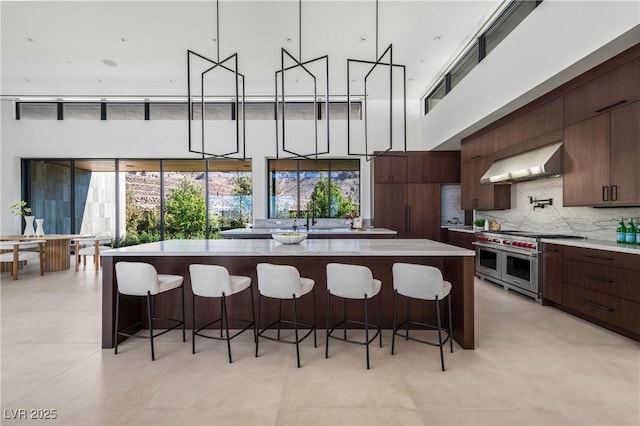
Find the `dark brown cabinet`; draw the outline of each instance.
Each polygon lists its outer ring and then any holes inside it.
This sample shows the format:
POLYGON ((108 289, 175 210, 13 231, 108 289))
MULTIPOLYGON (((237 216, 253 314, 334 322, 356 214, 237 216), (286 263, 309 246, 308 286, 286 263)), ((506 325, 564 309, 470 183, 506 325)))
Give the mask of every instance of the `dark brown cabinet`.
POLYGON ((510 185, 500 184, 481 184, 480 179, 493 162, 494 156, 483 156, 462 164, 461 171, 461 198, 462 210, 469 210, 473 209, 482 210, 494 210, 509 209, 511 204, 511 192, 510 185))
POLYGON ((380 156, 373 159, 374 177, 374 183, 403 183, 407 182, 407 157, 403 156, 380 156))
POLYGON ((564 206, 573 206, 640 205, 640 174, 637 169, 640 162, 640 101, 566 127, 564 133, 564 206))
POLYGON ((562 246, 544 243, 542 251, 542 294, 543 302, 546 300, 561 304, 562 300, 562 246))
POLYGON ((450 230, 446 230, 446 239, 443 238, 443 241, 445 241, 449 244, 475 251, 475 247, 473 244, 475 235, 471 232, 462 232, 449 229, 450 230))
POLYGON ((640 57, 628 62, 564 94, 564 126, 570 125, 595 116, 611 108, 632 103, 640 99, 640 57))
POLYGON ((460 151, 433 151, 429 152, 410 153, 407 158, 407 172, 408 182, 417 183, 460 183, 460 151))
POLYGON ((375 184, 374 189, 375 200, 374 205, 374 218, 376 227, 392 229, 398 232, 397 238, 423 238, 439 240, 440 236, 440 184, 410 184, 375 184))
POLYGON ((636 340, 640 340, 640 264, 638 255, 575 247, 543 244, 543 301, 550 302, 555 306, 565 310, 636 340))

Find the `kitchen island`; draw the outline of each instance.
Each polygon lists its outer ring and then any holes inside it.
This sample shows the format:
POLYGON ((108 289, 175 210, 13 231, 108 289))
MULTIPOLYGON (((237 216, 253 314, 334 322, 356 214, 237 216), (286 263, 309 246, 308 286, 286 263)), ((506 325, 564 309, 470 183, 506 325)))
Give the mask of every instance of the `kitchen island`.
MULTIPOLYGON (((368 266, 373 272, 374 277, 382 281, 382 326, 391 330, 393 306, 392 264, 402 262, 436 266, 442 270, 445 280, 452 282, 453 338, 465 349, 474 349, 474 293, 473 280, 475 252, 435 241, 420 239, 321 239, 309 240, 293 245, 284 245, 269 239, 239 240, 170 240, 110 250, 103 252, 102 348, 110 348, 114 346, 116 288, 115 265, 118 261, 138 261, 152 263, 160 273, 181 275, 185 277, 185 290, 187 329, 192 327, 192 293, 188 270, 191 263, 215 264, 225 266, 231 274, 248 276, 252 278, 254 295, 257 296, 256 264, 263 262, 293 265, 299 269, 301 276, 316 280, 317 322, 319 330, 326 326, 326 264, 334 262, 368 266)), ((143 298, 122 298, 120 325, 125 327, 141 320, 146 313, 143 298)), ((179 317, 179 301, 170 295, 159 295, 156 304, 156 316, 179 317)), ((228 305, 233 317, 251 317, 248 301, 231 299, 228 305)), ((434 321, 433 309, 424 309, 416 303, 412 310, 412 317, 421 321, 434 321)), ((272 318, 277 312, 277 303, 263 305, 263 318, 272 318)), ((312 321, 312 310, 305 300, 302 322, 312 321)), ((360 314, 363 309, 361 302, 350 304, 348 309, 360 314)), ((399 303, 399 318, 403 318, 405 303, 399 303)), ((341 309, 335 309, 336 319, 341 315, 341 309)), ((197 324, 204 323, 204 318, 198 318, 197 324)), ((375 318, 377 307, 370 313, 375 318)), ((207 313, 202 308, 197 313, 207 313)))
MULTIPOLYGON (((375 238, 379 239, 390 238, 396 238, 397 231, 384 228, 312 228, 307 230, 303 227, 298 227, 297 231, 308 235, 307 239, 364 239, 375 238)), ((238 228, 221 231, 220 234, 223 238, 234 239, 266 239, 271 238, 272 233, 293 232, 292 228, 238 228)))

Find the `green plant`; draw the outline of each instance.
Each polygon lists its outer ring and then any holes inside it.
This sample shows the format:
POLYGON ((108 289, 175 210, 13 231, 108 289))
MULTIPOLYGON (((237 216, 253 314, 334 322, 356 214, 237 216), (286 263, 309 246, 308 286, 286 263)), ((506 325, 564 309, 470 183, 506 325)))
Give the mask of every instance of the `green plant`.
POLYGON ((327 177, 321 177, 315 185, 312 194, 312 199, 311 208, 313 208, 315 213, 315 217, 322 218, 326 218, 335 217, 340 218, 358 211, 359 207, 356 205, 351 197, 345 197, 339 185, 332 181, 329 189, 329 181, 327 177))
POLYGON ((485 219, 477 219, 475 220, 474 221, 474 225, 478 227, 483 227, 485 223, 485 219))
POLYGON ((165 219, 165 239, 171 239, 194 238, 204 238, 205 234, 206 210, 204 190, 185 178, 178 187, 172 189, 166 200, 165 205, 166 214, 165 219))
POLYGON ((11 214, 18 216, 26 216, 30 215, 32 211, 31 208, 27 207, 27 205, 26 201, 22 200, 19 201, 14 203, 10 206, 10 210, 11 214))

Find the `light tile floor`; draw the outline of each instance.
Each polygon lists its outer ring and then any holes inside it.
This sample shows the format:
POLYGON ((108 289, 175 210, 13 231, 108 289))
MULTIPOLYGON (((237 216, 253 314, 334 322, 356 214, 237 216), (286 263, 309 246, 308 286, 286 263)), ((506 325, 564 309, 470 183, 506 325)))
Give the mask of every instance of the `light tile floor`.
POLYGON ((569 315, 476 279, 476 351, 464 351, 454 344, 454 354, 445 353, 447 372, 440 372, 438 348, 398 340, 396 356, 390 356, 390 331, 384 331, 384 348, 372 347, 372 370, 365 370, 364 347, 331 341, 329 359, 324 359, 324 332, 319 332, 319 347, 314 349, 311 339, 302 343, 302 369, 295 368, 295 347, 261 340, 260 357, 255 359, 252 337, 247 333, 233 342, 234 364, 227 363, 225 344, 199 338, 196 355, 192 355, 190 342, 182 343, 179 331, 169 333, 156 341, 157 362, 150 362, 148 341, 124 342, 117 357, 112 350, 101 350, 101 275, 90 270, 56 272, 40 277, 34 267, 28 266, 16 282, 5 272, 1 274, 2 330, 1 340, 2 424, 127 425, 551 425, 640 425, 640 344, 569 315), (18 409, 56 409, 56 420, 12 419, 18 409))

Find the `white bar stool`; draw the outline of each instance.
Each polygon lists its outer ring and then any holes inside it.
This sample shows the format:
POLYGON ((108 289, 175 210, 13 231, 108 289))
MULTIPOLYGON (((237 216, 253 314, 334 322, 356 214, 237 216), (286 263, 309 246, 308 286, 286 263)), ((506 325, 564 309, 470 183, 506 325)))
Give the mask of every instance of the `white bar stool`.
POLYGON ((150 339, 152 361, 155 360, 154 345, 154 338, 166 333, 182 325, 183 343, 186 339, 184 305, 184 294, 183 277, 178 275, 157 274, 155 267, 151 264, 140 262, 126 262, 122 261, 116 263, 115 268, 116 272, 117 286, 115 337, 115 354, 118 354, 118 337, 123 336, 150 339), (132 325, 119 332, 118 328, 120 294, 132 296, 146 296, 148 321, 142 321, 132 325), (155 317, 154 309, 155 305, 155 296, 178 288, 181 290, 182 302, 182 320, 167 318, 155 317), (174 322, 174 326, 154 335, 154 323, 157 319, 174 322), (129 331, 146 322, 149 326, 149 336, 143 336, 130 333, 129 331))
POLYGON ((450 291, 452 287, 451 283, 443 280, 442 273, 438 268, 430 266, 402 263, 394 263, 393 268, 394 306, 393 322, 392 355, 394 354, 396 335, 419 342, 435 346, 439 345, 442 371, 445 371, 443 352, 443 345, 449 340, 451 354, 453 350, 451 334, 452 324, 450 291), (414 321, 410 320, 410 299, 417 299, 435 302, 436 325, 414 321), (438 330, 438 342, 432 342, 409 336, 409 328, 410 324, 438 330), (440 309, 440 301, 447 297, 448 307, 448 328, 443 330, 448 334, 446 338, 442 340, 442 331, 440 309), (406 320, 400 324, 397 324, 397 294, 407 297, 406 320), (404 335, 397 331, 406 324, 406 331, 404 335))
POLYGON ((364 266, 333 263, 329 263, 326 268, 327 272, 327 321, 325 358, 328 358, 329 344, 329 338, 332 338, 366 346, 366 355, 367 369, 370 369, 369 352, 369 344, 379 336, 380 346, 382 348, 381 319, 381 297, 378 297, 378 310, 376 332, 370 339, 369 337, 368 300, 379 294, 382 285, 381 281, 373 278, 371 270, 364 266), (347 319, 347 299, 362 299, 364 303, 364 322, 347 319), (344 319, 330 329, 331 307, 331 296, 336 296, 344 299, 344 319), (348 323, 363 325, 365 330, 365 341, 348 340, 346 327, 348 323), (344 333, 343 338, 331 335, 340 325, 344 325, 344 333))
POLYGON ((227 344, 229 363, 232 363, 232 358, 230 341, 234 338, 253 326, 254 340, 256 339, 256 329, 254 301, 250 277, 230 275, 226 267, 215 265, 191 264, 189 267, 191 284, 193 295, 193 310, 192 353, 195 354, 195 339, 196 335, 210 339, 225 340, 227 344), (226 301, 228 297, 241 292, 248 289, 251 299, 251 320, 236 318, 234 319, 247 323, 245 327, 231 335, 229 331, 228 311, 226 301), (220 317, 197 329, 196 328, 196 297, 207 298, 220 298, 221 306, 220 317), (220 337, 203 334, 202 330, 220 321, 220 337), (223 327, 227 334, 223 335, 223 327))
POLYGON ((274 341, 296 345, 297 365, 300 369, 300 359, 299 344, 313 332, 314 336, 314 347, 317 347, 315 283, 312 279, 300 277, 299 271, 295 267, 286 265, 277 265, 265 263, 259 263, 257 267, 259 297, 258 306, 258 330, 256 342, 256 352, 254 356, 258 357, 258 345, 260 337, 274 341), (279 303, 279 316, 277 320, 268 325, 261 331, 259 326, 261 311, 261 301, 262 297, 278 299, 279 303), (302 296, 311 292, 313 296, 313 324, 306 324, 298 321, 297 306, 297 300, 302 296), (293 300, 293 320, 282 320, 282 300, 293 300), (280 331, 282 323, 294 325, 295 340, 280 339, 280 331), (264 335, 267 330, 277 325, 277 338, 264 335), (309 329, 304 336, 300 337, 298 331, 300 327, 309 329))

